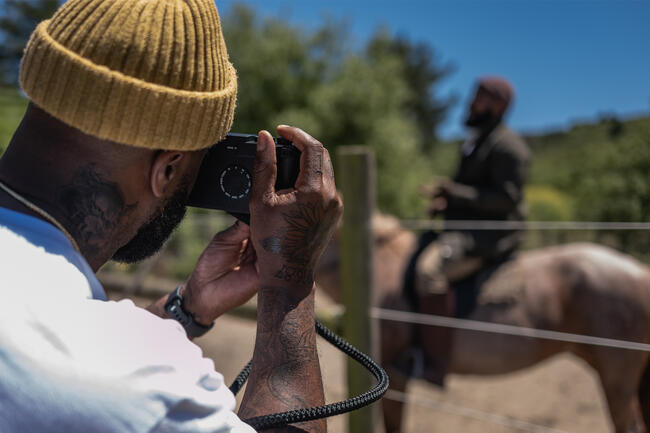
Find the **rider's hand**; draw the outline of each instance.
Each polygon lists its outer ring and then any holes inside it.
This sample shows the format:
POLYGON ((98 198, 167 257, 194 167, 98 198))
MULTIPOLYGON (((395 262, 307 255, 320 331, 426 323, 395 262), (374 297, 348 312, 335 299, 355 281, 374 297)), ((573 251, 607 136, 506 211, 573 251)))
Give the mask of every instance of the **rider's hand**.
POLYGON ((273 139, 268 132, 262 131, 259 135, 250 203, 251 219, 251 235, 258 261, 261 286, 307 289, 312 289, 314 268, 335 229, 343 209, 342 202, 336 190, 332 165, 329 153, 321 143, 300 129, 281 125, 278 129, 279 135, 291 141, 301 152, 299 175, 293 190, 275 191, 276 171, 276 154, 273 139))
POLYGON ((454 184, 454 182, 448 179, 441 179, 436 186, 433 196, 433 198, 441 197, 446 198, 449 196, 454 184))
POLYGON ((447 208, 448 202, 446 198, 442 196, 438 196, 433 198, 430 205, 428 209, 428 213, 430 217, 434 217, 444 212, 447 208))
POLYGON ((222 314, 246 302, 256 293, 258 285, 258 275, 256 267, 256 257, 250 241, 250 228, 244 223, 238 222, 229 228, 215 235, 200 257, 194 270, 181 291, 184 301, 184 308, 193 315, 197 322, 208 325, 222 314))

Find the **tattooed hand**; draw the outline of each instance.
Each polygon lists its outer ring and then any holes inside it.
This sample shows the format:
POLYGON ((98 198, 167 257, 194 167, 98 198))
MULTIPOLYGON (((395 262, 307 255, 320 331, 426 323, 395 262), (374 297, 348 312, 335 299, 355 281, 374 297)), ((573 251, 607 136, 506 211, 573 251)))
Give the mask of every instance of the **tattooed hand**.
POLYGON ((321 143, 300 129, 281 125, 277 132, 283 137, 292 141, 301 152, 300 173, 293 190, 275 191, 274 187, 276 178, 276 156, 274 144, 271 135, 263 130, 259 135, 250 203, 252 239, 259 259, 260 279, 276 285, 280 284, 286 287, 299 287, 312 288, 314 267, 328 242, 342 213, 342 202, 336 190, 331 160, 328 152, 321 143))
MULTIPOLYGON (((315 265, 328 242, 342 212, 342 203, 336 191, 329 153, 318 141, 299 129, 281 125, 277 130, 281 136, 292 141, 301 152, 300 173, 293 190, 275 191, 276 169, 276 151, 271 135, 263 130, 259 136, 250 202, 251 220, 251 237, 257 255, 260 287, 258 298, 258 318, 257 333, 251 373, 239 414, 245 419, 267 414, 324 404, 324 395, 316 345, 314 318, 314 296, 313 273, 315 265)), ((324 419, 272 430, 272 432, 302 432, 319 433, 327 431, 324 419)))

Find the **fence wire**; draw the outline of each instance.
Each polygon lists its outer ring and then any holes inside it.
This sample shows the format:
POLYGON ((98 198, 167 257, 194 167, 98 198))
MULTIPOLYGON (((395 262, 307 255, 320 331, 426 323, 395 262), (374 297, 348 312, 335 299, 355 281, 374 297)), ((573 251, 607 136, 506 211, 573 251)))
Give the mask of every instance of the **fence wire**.
MULTIPOLYGON (((624 231, 628 230, 635 231, 650 230, 650 222, 605 222, 583 221, 514 221, 492 220, 452 220, 430 219, 399 219, 400 223, 404 228, 414 230, 425 230, 429 229, 436 230, 506 230, 551 231, 587 231, 592 230, 615 231, 624 231)), ((217 220, 222 224, 228 224, 234 221, 233 217, 223 212, 213 212, 205 214, 190 214, 186 219, 190 219, 199 224, 214 224, 217 220)))
POLYGON ((484 422, 496 424, 518 431, 534 433, 568 433, 568 432, 520 420, 502 415, 495 414, 461 406, 446 402, 441 399, 435 399, 416 396, 398 391, 389 389, 386 393, 384 398, 391 400, 439 410, 484 422))
POLYGON ((370 317, 381 320, 387 320, 408 323, 451 328, 515 336, 526 337, 597 346, 612 348, 650 352, 650 344, 570 333, 532 328, 449 317, 385 309, 373 307, 369 309, 370 317))
POLYGON ((610 222, 554 221, 513 221, 491 220, 440 220, 418 219, 408 219, 399 221, 404 228, 415 230, 425 230, 429 229, 434 230, 492 230, 496 231, 503 230, 553 231, 577 231, 600 230, 622 231, 637 230, 635 231, 650 230, 650 223, 644 222, 610 222))

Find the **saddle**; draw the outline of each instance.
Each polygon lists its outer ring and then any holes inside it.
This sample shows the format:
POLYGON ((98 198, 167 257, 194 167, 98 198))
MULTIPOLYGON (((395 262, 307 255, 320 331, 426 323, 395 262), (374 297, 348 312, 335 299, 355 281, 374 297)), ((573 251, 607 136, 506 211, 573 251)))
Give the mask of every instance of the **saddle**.
MULTIPOLYGON (((512 253, 493 260, 483 261, 483 266, 468 275, 449 284, 449 290, 441 293, 432 292, 426 293, 416 290, 416 271, 418 258, 423 252, 437 237, 431 235, 427 236, 423 235, 420 239, 417 250, 410 260, 405 273, 403 292, 405 299, 409 302, 411 311, 422 313, 466 318, 472 313, 477 304, 483 284, 501 267, 513 257, 512 253)), ((448 328, 419 325, 413 327, 412 346, 409 354, 411 370, 403 372, 412 377, 422 377, 431 382, 443 387, 452 348, 452 330, 448 328), (421 343, 426 340, 426 344, 421 343)))
MULTIPOLYGON (((500 267, 514 258, 514 251, 500 257, 485 261, 479 269, 462 278, 450 283, 450 291, 454 293, 453 300, 453 313, 453 317, 462 318, 468 317, 476 307, 482 286, 500 267)), ((438 238, 438 234, 434 232, 426 232, 419 238, 417 247, 406 268, 402 288, 403 296, 407 301, 411 311, 418 312, 421 298, 421 296, 416 289, 416 267, 418 259, 427 247, 438 238)))

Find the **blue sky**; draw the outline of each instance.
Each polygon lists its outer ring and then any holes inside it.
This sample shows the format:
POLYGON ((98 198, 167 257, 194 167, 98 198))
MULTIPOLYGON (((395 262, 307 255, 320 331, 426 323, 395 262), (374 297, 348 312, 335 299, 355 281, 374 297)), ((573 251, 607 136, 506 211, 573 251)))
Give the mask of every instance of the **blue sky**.
MULTIPOLYGON (((615 113, 622 117, 647 115, 650 111, 650 2, 646 0, 406 0, 399 1, 337 0, 324 1, 287 0, 243 0, 263 16, 286 17, 291 23, 309 28, 321 24, 326 16, 346 21, 353 37, 361 44, 379 26, 384 25, 394 32, 406 35, 413 40, 429 42, 433 46, 442 62, 451 62, 456 68, 439 89, 441 95, 455 93, 461 98, 440 131, 447 137, 462 134, 461 122, 475 77, 486 74, 504 75, 513 82, 517 90, 517 100, 510 116, 510 123, 518 130, 528 132, 564 128, 577 121, 593 119, 604 113, 615 113)), ((233 0, 216 0, 222 14, 233 4, 233 0)))

